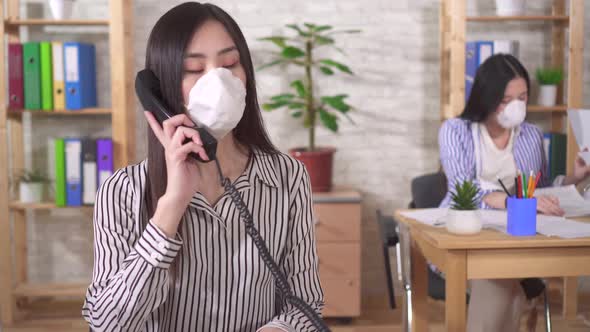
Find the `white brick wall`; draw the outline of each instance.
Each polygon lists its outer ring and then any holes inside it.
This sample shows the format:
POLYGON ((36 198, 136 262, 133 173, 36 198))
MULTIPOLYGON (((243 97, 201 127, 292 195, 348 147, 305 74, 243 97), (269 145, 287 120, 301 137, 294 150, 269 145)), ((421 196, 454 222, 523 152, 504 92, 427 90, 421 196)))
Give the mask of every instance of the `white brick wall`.
MULTIPOLYGON (((321 92, 350 93, 350 100, 358 109, 353 115, 356 126, 342 120, 340 133, 336 136, 320 128, 317 141, 323 145, 336 146, 335 183, 357 188, 363 193, 364 237, 363 258, 363 288, 366 294, 381 294, 385 286, 374 218, 376 207, 392 214, 394 209, 406 206, 409 201, 409 184, 412 177, 438 169, 437 132, 439 124, 439 83, 438 16, 439 0, 326 0, 322 1, 268 0, 223 0, 214 2, 229 12, 241 26, 258 65, 268 58, 269 46, 255 40, 259 37, 285 32, 284 24, 303 21, 334 25, 340 28, 362 29, 362 34, 339 37, 338 42, 347 52, 346 58, 327 49, 324 54, 347 62, 357 75, 353 77, 340 76, 321 79, 321 92)), ((90 221, 88 215, 81 224, 77 217, 57 216, 51 218, 59 225, 50 225, 46 221, 32 223, 30 278, 37 280, 89 277, 92 258, 90 221)), ((522 59, 530 70, 549 62, 549 25, 535 24, 516 24, 477 25, 469 23, 469 38, 504 38, 507 34, 520 40, 522 59)), ((134 48, 137 68, 143 67, 146 41, 152 26, 164 12, 181 1, 135 0, 134 48)), ((265 120, 274 142, 284 151, 291 147, 306 144, 306 131, 285 112, 264 113, 265 120)), ((289 82, 276 69, 257 74, 260 100, 287 88, 289 82)), ((97 5, 94 0, 78 0, 76 11, 81 17, 107 17, 106 2, 97 5)), ((137 120, 138 159, 145 157, 145 122, 141 116, 137 120)), ((476 5, 470 2, 469 12, 490 13, 492 1, 479 0, 476 5)), ((550 0, 528 2, 532 12, 550 12, 550 0)), ((585 91, 590 87, 590 52, 585 52, 585 91)), ((590 26, 585 26, 586 44, 590 45, 590 26)), ((590 106, 590 93, 585 93, 585 104, 590 106)), ((586 7, 586 17, 590 16, 590 6, 586 7)))

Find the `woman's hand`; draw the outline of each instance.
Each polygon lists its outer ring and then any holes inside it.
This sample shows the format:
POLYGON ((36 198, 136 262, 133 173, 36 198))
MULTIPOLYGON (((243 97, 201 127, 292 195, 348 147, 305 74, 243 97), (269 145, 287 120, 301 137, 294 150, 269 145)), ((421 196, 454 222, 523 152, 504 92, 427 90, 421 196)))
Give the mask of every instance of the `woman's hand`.
POLYGON ((560 216, 564 216, 565 214, 564 210, 560 206, 558 198, 554 196, 541 195, 537 197, 537 210, 541 213, 547 215, 560 216))
POLYGON ((197 131, 189 127, 195 126, 186 114, 180 114, 164 121, 161 126, 150 112, 144 112, 149 125, 164 148, 167 173, 166 193, 159 199, 153 220, 168 236, 173 237, 176 231, 181 218, 194 193, 198 191, 201 180, 201 174, 194 160, 188 157, 189 153, 193 152, 201 156, 204 160, 208 160, 199 135, 197 131), (185 139, 191 140, 184 145, 185 139))
POLYGON ((506 202, 507 196, 505 192, 502 192, 498 191, 496 192, 492 192, 484 196, 483 199, 484 203, 491 207, 495 209, 505 209, 506 207, 506 202))

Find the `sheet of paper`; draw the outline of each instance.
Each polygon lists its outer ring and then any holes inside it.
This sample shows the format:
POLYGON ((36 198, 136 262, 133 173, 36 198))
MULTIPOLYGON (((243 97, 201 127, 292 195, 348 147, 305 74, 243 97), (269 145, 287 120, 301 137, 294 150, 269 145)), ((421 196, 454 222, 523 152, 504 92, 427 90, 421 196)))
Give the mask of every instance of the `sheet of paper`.
POLYGON ((590 110, 586 109, 569 109, 568 112, 568 118, 570 123, 572 127, 573 132, 580 149, 582 149, 586 147, 590 148, 590 110))
POLYGON ((537 233, 549 236, 557 236, 563 238, 573 238, 590 237, 590 223, 579 222, 559 217, 543 216, 539 215, 537 221, 537 233))
POLYGON ((402 212, 402 216, 413 219, 421 223, 432 226, 444 226, 444 219, 448 212, 448 208, 433 208, 429 209, 410 210, 402 212))
POLYGON ((569 186, 542 188, 535 190, 535 196, 544 195, 551 195, 557 197, 559 200, 561 208, 566 212, 565 217, 577 217, 590 215, 590 202, 584 200, 583 195, 582 197, 573 184, 569 186))
POLYGON ((590 151, 583 151, 578 153, 578 155, 584 160, 587 165, 590 165, 590 151))

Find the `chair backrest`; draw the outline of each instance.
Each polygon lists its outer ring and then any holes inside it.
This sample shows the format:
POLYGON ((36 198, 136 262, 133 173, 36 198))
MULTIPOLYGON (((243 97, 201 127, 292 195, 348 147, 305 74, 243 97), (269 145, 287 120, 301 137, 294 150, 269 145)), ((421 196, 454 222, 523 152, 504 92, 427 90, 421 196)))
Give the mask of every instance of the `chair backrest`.
POLYGON ((414 178, 411 183, 411 189, 412 201, 411 208, 433 208, 438 207, 444 198, 447 192, 447 180, 445 174, 441 172, 428 174, 414 178))
POLYGON ((380 237, 383 245, 389 246, 397 244, 398 238, 396 229, 397 227, 397 223, 392 216, 384 215, 382 213, 379 209, 376 211, 377 215, 377 220, 379 228, 380 237))

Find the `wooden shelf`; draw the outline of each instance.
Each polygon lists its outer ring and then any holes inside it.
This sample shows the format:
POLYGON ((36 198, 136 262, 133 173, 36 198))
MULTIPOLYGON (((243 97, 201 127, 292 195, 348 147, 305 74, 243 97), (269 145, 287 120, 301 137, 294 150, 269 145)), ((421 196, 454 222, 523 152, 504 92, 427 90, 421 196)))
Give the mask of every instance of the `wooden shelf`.
POLYGON ((111 115, 113 111, 109 108, 85 108, 87 109, 73 110, 55 110, 51 111, 37 110, 20 110, 10 109, 7 111, 8 115, 13 116, 20 116, 24 113, 29 113, 35 116, 70 116, 93 115, 111 115))
MULTIPOLYGON (((77 35, 75 41, 90 33, 100 33, 99 38, 107 41, 107 54, 95 54, 106 59, 97 59, 97 70, 110 72, 105 87, 110 93, 110 104, 79 110, 58 110, 48 111, 9 108, 6 84, 0 91, 0 158, 11 159, 11 165, 0 161, 0 184, 10 184, 12 170, 25 169, 25 139, 35 129, 24 124, 23 120, 30 116, 34 121, 54 119, 59 121, 50 122, 41 121, 35 125, 47 127, 55 133, 60 133, 60 121, 100 121, 110 125, 112 142, 115 147, 112 158, 114 170, 130 164, 135 160, 136 119, 135 94, 133 88, 134 77, 130 69, 134 68, 133 39, 133 0, 109 0, 106 15, 99 19, 87 19, 80 17, 68 20, 54 20, 50 18, 34 18, 20 17, 21 9, 26 0, 2 0, 0 4, 0 27, 3 45, 9 42, 22 42, 27 40, 27 27, 34 28, 47 37, 57 34, 77 35)), ((87 285, 63 284, 36 284, 27 283, 28 268, 27 221, 29 214, 35 213, 40 221, 54 214, 91 217, 94 206, 58 207, 51 201, 33 204, 24 204, 14 197, 8 185, 0 185, 0 217, 0 326, 14 325, 23 321, 23 307, 32 301, 17 301, 24 297, 37 297, 36 302, 54 297, 72 297, 76 300, 82 300, 87 285)), ((0 69, 0 82, 8 83, 9 69, 5 62, 0 69)), ((81 126, 73 135, 81 137, 91 135, 81 126)), ((7 49, 0 47, 0 59, 8 59, 7 49)), ((52 310, 51 317, 57 317, 60 313, 52 310)), ((63 331, 59 327, 50 330, 63 331)))
POLYGON ((21 284, 14 288, 12 292, 14 296, 27 297, 84 297, 89 283, 46 283, 44 284, 21 284))
POLYGON ((562 112, 566 113, 568 109, 567 105, 558 105, 549 107, 537 105, 530 105, 527 107, 527 111, 537 113, 545 113, 562 112))
POLYGON ((569 16, 563 15, 564 16, 558 15, 529 15, 525 16, 478 16, 468 17, 465 19, 469 22, 495 22, 518 21, 539 21, 562 22, 569 22, 569 16))
POLYGON ((71 206, 57 207, 54 203, 50 202, 32 203, 12 202, 9 204, 9 208, 13 210, 23 211, 28 210, 57 210, 55 209, 62 210, 94 210, 92 205, 75 206, 71 206))
POLYGON ((4 20, 5 26, 109 26, 109 20, 63 20, 41 19, 13 19, 9 18, 4 20))

